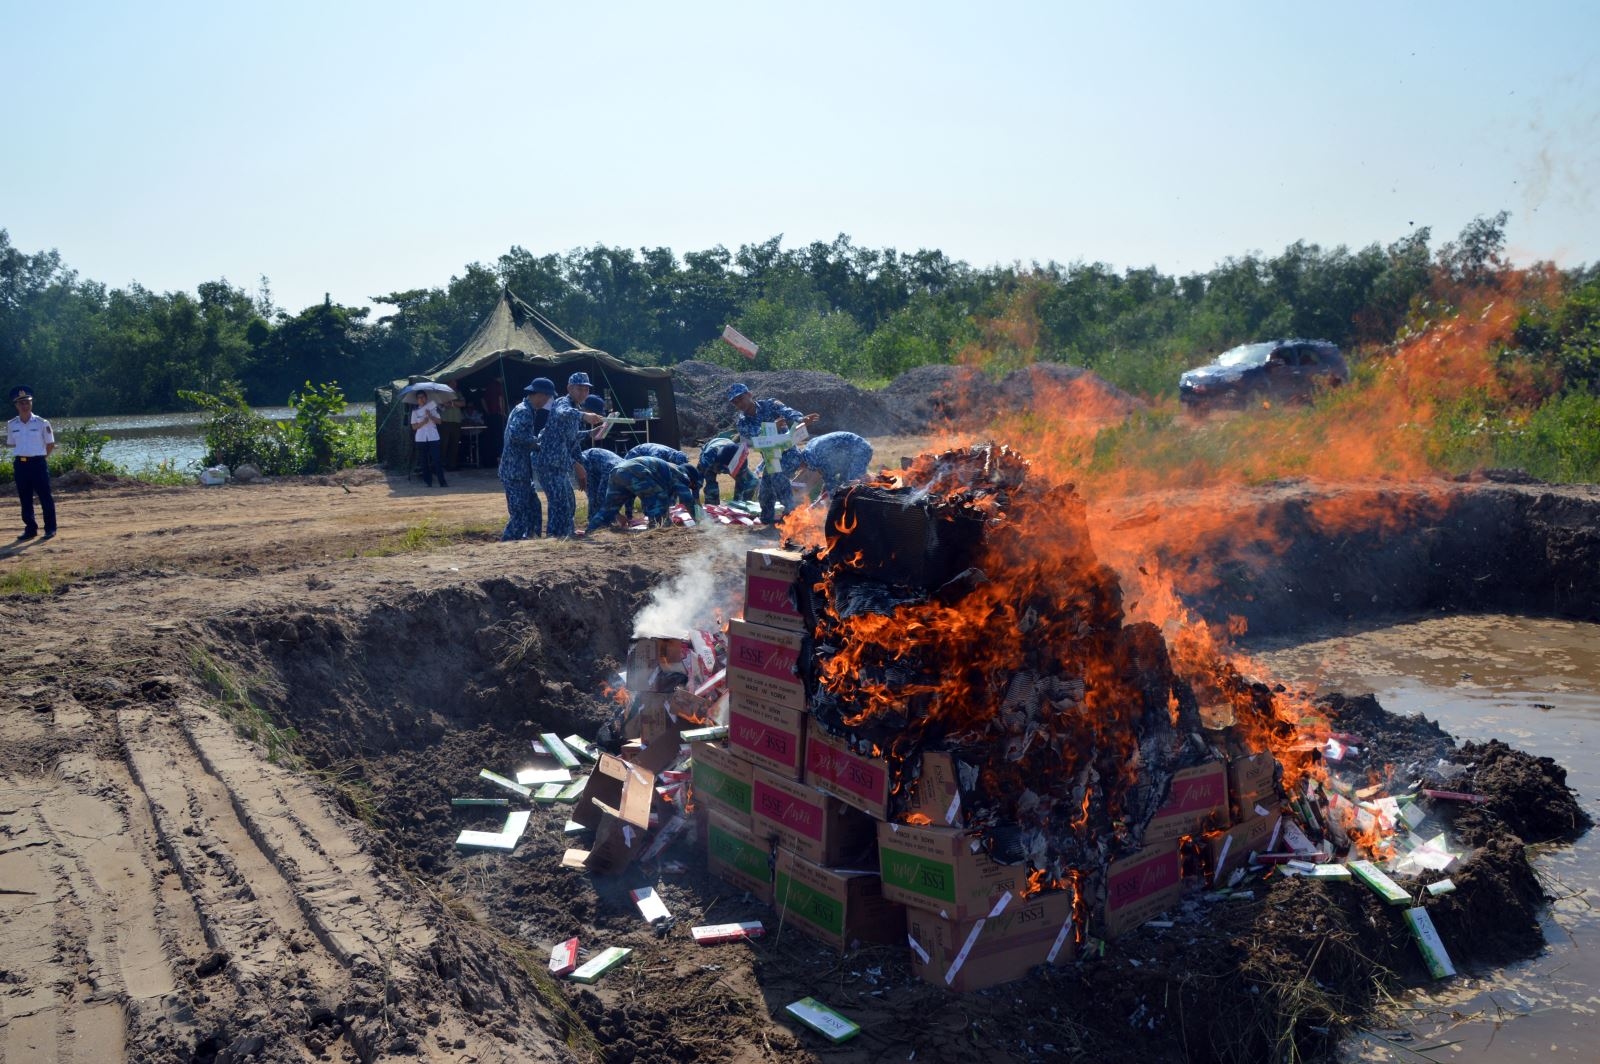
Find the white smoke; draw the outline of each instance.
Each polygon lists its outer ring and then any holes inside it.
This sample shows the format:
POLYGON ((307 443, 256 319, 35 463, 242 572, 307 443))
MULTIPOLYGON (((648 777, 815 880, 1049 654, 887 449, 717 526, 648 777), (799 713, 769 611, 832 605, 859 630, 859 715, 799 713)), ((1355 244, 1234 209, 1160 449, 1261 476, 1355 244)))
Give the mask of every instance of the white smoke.
POLYGON ((761 546, 740 531, 714 523, 706 523, 693 533, 700 541, 693 552, 681 561, 680 570, 674 578, 654 590, 650 601, 636 616, 633 638, 667 637, 689 639, 692 631, 718 628, 716 612, 719 608, 725 618, 736 613, 742 600, 746 553, 755 546, 761 546))

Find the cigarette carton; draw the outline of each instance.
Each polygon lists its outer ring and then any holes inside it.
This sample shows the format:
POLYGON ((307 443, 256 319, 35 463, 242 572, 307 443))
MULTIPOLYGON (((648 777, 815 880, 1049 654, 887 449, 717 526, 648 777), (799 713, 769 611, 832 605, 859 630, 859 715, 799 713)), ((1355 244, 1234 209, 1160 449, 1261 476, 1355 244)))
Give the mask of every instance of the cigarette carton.
POLYGON ((597 981, 601 975, 624 962, 631 953, 631 948, 619 947, 609 947, 589 960, 571 973, 570 979, 575 982, 591 984, 597 981))
POLYGON ((701 742, 692 745, 692 783, 695 806, 699 809, 714 810, 748 827, 752 813, 752 783, 753 763, 720 744, 701 742))
POLYGON ((823 1035, 836 1044, 846 1041, 859 1033, 860 1026, 810 996, 786 1006, 785 1010, 806 1026, 823 1035))
POLYGON ((742 758, 793 780, 801 779, 804 769, 803 751, 807 714, 801 709, 787 707, 746 693, 734 692, 729 699, 729 747, 742 758))
POLYGON ((579 764, 579 759, 561 738, 554 733, 540 733, 540 739, 549 754, 556 759, 561 766, 568 769, 578 768, 579 764))
POLYGON ((759 900, 770 903, 772 896, 772 845, 756 836, 747 828, 713 810, 707 818, 707 869, 714 875, 748 892, 759 900))
POLYGON ((805 748, 805 782, 832 795, 879 820, 887 820, 890 789, 890 769, 887 757, 858 753, 844 738, 829 734, 821 728, 808 725, 805 748))
POLYGON ((761 768, 752 771, 752 832, 759 837, 772 838, 782 846, 812 862, 834 866, 869 855, 876 828, 875 822, 858 810, 847 806, 835 796, 761 768))
POLYGON ((924 752, 921 756, 920 770, 916 779, 908 787, 907 812, 928 817, 933 824, 943 826, 963 826, 961 799, 954 757, 949 752, 924 752))
POLYGON ((1017 894, 1026 889, 1026 868, 996 863, 982 850, 976 838, 957 828, 888 823, 878 824, 879 859, 885 898, 958 920, 988 913, 1003 894, 1017 894))
POLYGON ((1432 976, 1437 979, 1446 978, 1457 974, 1453 963, 1426 909, 1422 908, 1408 908, 1404 915, 1408 926, 1422 954, 1432 976))
POLYGON ((806 705, 805 690, 796 670, 802 647, 809 641, 803 633, 735 620, 730 622, 728 630, 729 653, 727 675, 729 694, 747 694, 794 710, 803 710, 806 705))
POLYGON ((1350 872, 1390 905, 1410 905, 1411 901, 1410 895, 1372 862, 1364 860, 1347 862, 1350 872))
POLYGON ((782 922, 795 924, 813 937, 844 951, 857 942, 900 943, 905 929, 905 907, 883 897, 880 875, 873 871, 824 868, 781 848, 777 858, 773 904, 782 922))
POLYGON ((1182 892, 1181 863, 1176 840, 1149 843, 1138 853, 1111 863, 1107 870, 1103 918, 1105 937, 1113 938, 1141 924, 1169 908, 1179 900, 1182 892))
POLYGON ((1143 838, 1145 844, 1175 840, 1185 835, 1199 835, 1209 826, 1222 827, 1232 822, 1229 816, 1226 767, 1220 762, 1211 762, 1179 771, 1172 776, 1167 798, 1146 826, 1143 838))
POLYGON ((1023 897, 1004 895, 987 914, 961 921, 948 920, 928 911, 908 909, 908 938, 913 952, 912 970, 928 982, 958 992, 971 992, 1022 978, 1040 964, 1064 964, 1073 959, 1076 950, 1073 895, 1069 892, 1055 892, 1023 897))
POLYGON ((762 937, 764 933, 764 925, 758 921, 696 926, 690 929, 694 941, 698 944, 707 945, 762 937))
POLYGON ((751 550, 747 556, 744 620, 774 628, 799 632, 804 630, 804 622, 797 606, 795 588, 801 557, 801 553, 773 549, 751 550))
POLYGON ((576 970, 579 946, 579 940, 576 936, 566 941, 555 945, 552 949, 549 962, 549 970, 552 975, 559 977, 568 975, 576 970))

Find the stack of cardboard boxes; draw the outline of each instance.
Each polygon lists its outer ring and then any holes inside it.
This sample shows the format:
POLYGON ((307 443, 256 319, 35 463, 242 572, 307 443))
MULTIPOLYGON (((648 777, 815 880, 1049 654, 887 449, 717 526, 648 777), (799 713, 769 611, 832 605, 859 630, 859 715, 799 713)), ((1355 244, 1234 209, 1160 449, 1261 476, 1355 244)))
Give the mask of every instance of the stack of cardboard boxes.
POLYGON ((963 992, 1018 979, 1035 966, 1072 960, 1090 899, 1102 899, 1096 914, 1101 932, 1111 938, 1171 907, 1182 891, 1181 839, 1228 835, 1214 828, 1237 823, 1239 835, 1226 860, 1253 850, 1269 804, 1275 810, 1271 758, 1214 762, 1181 771, 1174 778, 1168 799, 1149 824, 1141 851, 1110 864, 1103 883, 1030 894, 1026 867, 994 863, 964 824, 955 765, 949 752, 927 752, 900 805, 902 823, 888 820, 897 773, 886 757, 865 755, 811 721, 797 665, 807 639, 794 590, 800 555, 777 550, 755 550, 747 556, 745 617, 729 625, 729 734, 726 743, 696 743, 693 748, 693 801, 704 818, 710 871, 775 907, 779 919, 843 949, 855 942, 909 942, 914 970, 930 982, 963 992))

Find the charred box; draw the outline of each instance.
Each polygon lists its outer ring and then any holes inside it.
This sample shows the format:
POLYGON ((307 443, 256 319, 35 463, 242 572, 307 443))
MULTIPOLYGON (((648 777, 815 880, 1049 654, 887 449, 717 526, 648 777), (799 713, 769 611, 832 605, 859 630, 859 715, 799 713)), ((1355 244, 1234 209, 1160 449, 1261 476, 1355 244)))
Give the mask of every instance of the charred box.
POLYGON ((842 561, 848 559, 854 574, 862 579, 924 589, 937 588, 971 565, 981 546, 985 520, 979 511, 940 500, 913 489, 866 486, 837 494, 828 514, 829 556, 842 561))

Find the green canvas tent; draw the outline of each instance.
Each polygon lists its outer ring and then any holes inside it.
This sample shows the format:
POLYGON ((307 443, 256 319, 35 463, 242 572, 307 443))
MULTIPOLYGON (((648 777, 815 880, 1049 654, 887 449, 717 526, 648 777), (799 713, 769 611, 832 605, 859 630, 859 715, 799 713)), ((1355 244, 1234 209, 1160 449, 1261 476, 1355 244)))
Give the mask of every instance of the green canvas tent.
POLYGON ((568 374, 582 370, 592 378, 595 394, 604 395, 619 414, 640 419, 633 425, 614 428, 607 442, 619 445, 648 440, 678 447, 679 431, 670 369, 635 366, 573 338, 506 288, 470 338, 444 363, 426 372, 379 387, 375 392, 378 461, 389 468, 402 468, 411 457, 411 439, 403 404, 396 402, 396 394, 410 383, 426 379, 445 383, 486 410, 488 420, 479 445, 480 464, 490 464, 498 455, 504 424, 504 413, 523 398, 523 388, 535 377, 549 377, 562 393, 568 374))

